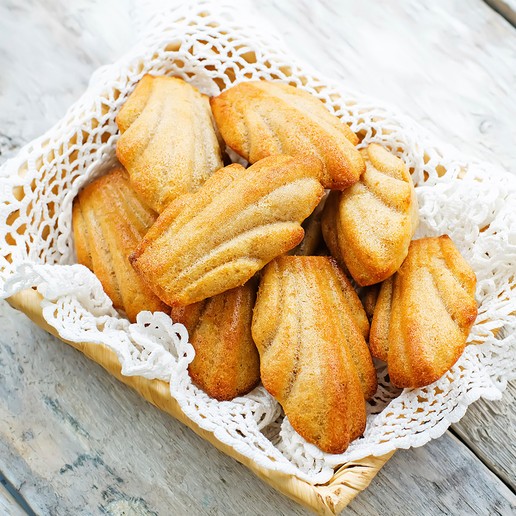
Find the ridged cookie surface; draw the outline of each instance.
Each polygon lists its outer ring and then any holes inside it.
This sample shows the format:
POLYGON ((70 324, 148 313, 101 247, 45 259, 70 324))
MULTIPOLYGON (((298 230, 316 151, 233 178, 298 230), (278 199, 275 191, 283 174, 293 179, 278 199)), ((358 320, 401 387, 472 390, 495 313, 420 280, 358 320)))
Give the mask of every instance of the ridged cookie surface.
POLYGON ((355 146, 359 140, 348 126, 331 113, 320 100, 303 90, 280 82, 259 81, 241 83, 227 90, 217 97, 211 99, 212 110, 221 134, 228 146, 252 163, 271 155, 282 154, 315 156, 323 162, 324 170, 322 181, 325 188, 344 189, 356 182, 364 170, 363 160, 355 146))
POLYGON ((416 388, 431 384, 445 374, 459 358, 465 347, 466 341, 477 314, 475 295, 476 280, 474 272, 460 254, 449 237, 444 235, 440 237, 418 239, 411 243, 407 257, 398 272, 383 283, 376 304, 371 328, 370 347, 372 355, 387 362, 391 382, 398 387, 416 388))
POLYGON ((173 200, 184 193, 195 191, 214 172, 223 166, 219 144, 215 130, 208 99, 191 85, 179 78, 146 76, 145 74, 121 109, 116 119, 121 133, 117 146, 117 157, 129 172, 132 186, 146 203, 159 213, 173 200))
POLYGON ((260 377, 258 352, 251 335, 251 322, 256 293, 256 283, 251 280, 245 284, 203 301, 184 307, 173 307, 171 313, 172 319, 185 325, 189 332, 190 342, 195 350, 195 357, 189 367, 189 372, 193 382, 206 392, 210 396, 219 400, 229 400, 249 392, 259 383, 260 377))
POLYGON ((359 182, 343 192, 332 192, 326 203, 322 221, 322 228, 325 241, 332 255, 344 266, 359 285, 364 286, 381 282, 396 272, 407 255, 409 245, 418 224, 418 205, 411 176, 402 160, 396 157, 377 144, 370 144, 362 153, 366 166, 366 170, 359 182))
POLYGON ((131 258, 132 264, 147 283, 164 302, 171 305, 187 305, 213 296, 243 284, 268 262, 296 246, 303 237, 302 221, 314 210, 323 194, 323 189, 320 183, 321 163, 314 158, 295 158, 287 156, 274 156, 260 161, 247 169, 235 164, 227 167, 212 175, 199 191, 185 196, 172 203, 160 216, 131 258))
POLYGON ((138 313, 143 310, 158 311, 168 311, 168 307, 148 288, 135 272, 128 260, 130 253, 134 250, 157 217, 156 213, 142 203, 130 185, 127 173, 121 168, 117 168, 87 186, 75 199, 72 216, 75 245, 79 262, 92 270, 101 282, 106 293, 111 299, 115 307, 124 310, 130 320, 134 322, 138 313))
POLYGON ((369 328, 366 316, 356 293, 333 259, 326 257, 282 256, 269 263, 263 272, 253 316, 252 334, 260 354, 261 379, 265 388, 279 401, 295 430, 307 440, 326 452, 342 453, 352 441, 364 432, 366 421, 365 399, 373 396, 377 386, 376 373, 365 339, 369 328))

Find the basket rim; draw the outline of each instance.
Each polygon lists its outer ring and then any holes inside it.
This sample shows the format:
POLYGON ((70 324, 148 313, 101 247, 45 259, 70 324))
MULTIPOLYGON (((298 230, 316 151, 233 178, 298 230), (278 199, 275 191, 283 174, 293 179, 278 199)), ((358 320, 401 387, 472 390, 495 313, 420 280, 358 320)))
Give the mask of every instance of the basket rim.
MULTIPOLYGON (((199 427, 180 410, 179 406, 167 408, 171 401, 166 399, 161 391, 169 391, 158 385, 167 384, 159 380, 147 380, 142 377, 133 377, 121 376, 117 355, 102 344, 69 342, 61 338, 57 333, 44 319, 42 315, 40 294, 30 288, 16 294, 7 299, 11 305, 22 311, 38 325, 61 340, 71 345, 98 363, 119 380, 135 389, 150 402, 172 415, 194 430, 199 435, 213 444, 220 450, 238 460, 265 481, 294 500, 323 514, 334 514, 346 506, 361 490, 365 489, 373 477, 390 457, 394 451, 380 457, 369 457, 337 467, 331 480, 325 484, 311 484, 292 475, 277 472, 260 466, 250 459, 241 455, 234 449, 217 440, 212 433, 199 427)), ((46 138, 61 124, 66 127, 67 114, 44 134, 21 148, 13 159, 12 167, 24 163, 35 147, 40 147, 43 152, 46 138)), ((9 161, 0 166, 0 173, 9 171, 9 161)), ((107 65, 94 72, 99 75, 112 65, 107 65)), ((379 101, 378 105, 387 108, 391 108, 385 101, 379 101)), ((415 122, 414 123, 422 133, 429 133, 415 122)), ((312 67, 304 67, 307 74, 313 73, 312 67)), ((317 78, 323 80, 327 79, 321 74, 316 74, 317 78)), ((465 159, 466 163, 475 163, 477 160, 465 159)), ((328 86, 332 86, 335 81, 327 81, 328 86)), ((511 175, 511 181, 516 181, 516 177, 511 175)), ((392 109, 400 116, 399 109, 392 109)), ((399 118, 407 118, 404 114, 399 118)))

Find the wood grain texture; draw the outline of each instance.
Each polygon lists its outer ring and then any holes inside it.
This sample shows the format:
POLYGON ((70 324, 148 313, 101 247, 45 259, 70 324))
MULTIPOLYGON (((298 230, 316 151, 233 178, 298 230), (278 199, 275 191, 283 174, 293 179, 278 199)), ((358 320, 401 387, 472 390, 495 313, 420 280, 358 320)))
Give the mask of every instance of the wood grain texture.
MULTIPOLYGON (((27 319, 0 302, 0 468, 37 513, 90 514, 102 510, 110 514, 218 514, 309 514, 261 482, 242 466, 222 454, 174 420, 149 405, 80 354, 33 326, 27 319)), ((317 70, 358 90, 394 104, 441 137, 468 153, 515 170, 516 166, 514 89, 516 64, 516 30, 480 0, 353 2, 260 0, 260 12, 276 25, 294 54, 309 61, 317 70)), ((0 64, 3 71, 0 95, 0 162, 31 138, 36 137, 63 115, 67 107, 83 91, 94 68, 117 59, 133 40, 129 0, 75 2, 32 0, 23 3, 3 0, 0 5, 0 64)), ((448 435, 420 449, 398 452, 368 488, 349 506, 348 514, 513 514, 514 497, 462 444, 448 435)), ((514 413, 514 386, 499 403, 478 401, 456 427, 458 435, 504 479, 515 477, 514 448, 507 436, 508 416, 514 413)))
POLYGON ((311 64, 316 70, 354 90, 364 92, 384 102, 389 102, 440 137, 468 155, 499 164, 510 170, 516 170, 516 126, 513 122, 516 116, 516 103, 513 98, 516 81, 516 30, 481 0, 437 0, 430 2, 411 0, 396 0, 388 2, 361 1, 298 0, 294 10, 289 2, 274 0, 260 0, 260 13, 276 25, 291 51, 311 64))
POLYGON ((366 490, 351 503, 343 514, 378 516, 392 515, 401 516, 423 515, 427 516, 450 515, 456 516, 491 515, 510 515, 516 512, 516 496, 485 467, 480 466, 478 459, 469 449, 448 432, 443 437, 420 448, 404 451, 397 451, 392 459, 385 465, 366 490))
POLYGON ((7 516, 24 516, 26 513, 20 506, 12 495, 0 481, 0 514, 7 516))
POLYGON ((465 415, 457 424, 453 425, 453 431, 494 473, 516 492, 516 381, 509 384, 502 400, 493 402, 480 400, 471 406, 465 415))
POLYGON ((93 71, 102 64, 110 63, 118 57, 132 44, 134 33, 131 17, 131 0, 125 0, 94 0, 68 3, 64 0, 1 0, 0 6, 0 67, 2 74, 0 97, 0 157, 12 155, 18 147, 39 136, 62 117, 69 105, 75 101, 84 90, 93 71))

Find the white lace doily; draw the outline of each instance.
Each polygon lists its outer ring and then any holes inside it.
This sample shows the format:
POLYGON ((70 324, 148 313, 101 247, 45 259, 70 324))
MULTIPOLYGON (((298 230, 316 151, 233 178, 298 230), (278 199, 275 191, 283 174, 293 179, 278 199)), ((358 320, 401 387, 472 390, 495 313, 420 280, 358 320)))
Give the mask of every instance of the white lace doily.
POLYGON ((115 64, 97 69, 85 94, 69 109, 65 117, 47 133, 22 149, 17 157, 5 163, 0 170, 0 295, 6 297, 28 287, 36 287, 43 296, 43 316, 66 340, 103 343, 118 354, 123 374, 170 380, 171 393, 189 418, 262 466, 292 474, 315 484, 329 481, 336 465, 371 455, 380 455, 397 448, 417 447, 442 434, 450 424, 461 419, 468 405, 480 397, 499 399, 507 381, 516 376, 516 178, 486 164, 464 159, 453 149, 437 141, 409 119, 378 102, 327 81, 283 50, 283 43, 256 17, 242 16, 236 2, 203 2, 155 13, 146 23, 141 41, 115 64), (366 432, 341 455, 327 455, 297 436, 272 397, 261 386, 248 395, 229 402, 216 402, 192 384, 186 369, 194 354, 183 326, 172 323, 167 314, 142 312, 134 325, 117 314, 93 273, 75 263, 71 226, 72 201, 81 188, 113 164, 118 133, 114 116, 144 73, 180 75, 210 96, 238 81, 253 79, 284 80, 314 94, 364 138, 360 146, 376 141, 402 157, 412 171, 417 188, 421 221, 417 236, 449 234, 477 274, 479 314, 463 356, 446 375, 430 387, 400 392, 387 383, 385 368, 379 370, 380 387, 370 405, 366 432))

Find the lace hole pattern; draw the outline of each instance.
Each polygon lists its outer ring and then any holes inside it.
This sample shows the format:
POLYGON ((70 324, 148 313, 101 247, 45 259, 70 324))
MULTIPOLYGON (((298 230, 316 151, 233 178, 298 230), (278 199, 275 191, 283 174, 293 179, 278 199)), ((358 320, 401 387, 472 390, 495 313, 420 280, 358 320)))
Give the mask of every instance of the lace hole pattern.
POLYGON ((516 182, 514 177, 485 163, 468 160, 391 107, 326 80, 285 52, 282 42, 262 24, 249 23, 234 4, 206 1, 158 12, 148 21, 141 41, 119 61, 96 71, 85 94, 72 106, 61 121, 0 168, 0 295, 7 297, 25 288, 37 288, 43 298, 43 315, 65 340, 103 343, 117 353, 124 374, 169 380, 171 393, 185 414, 207 431, 264 467, 290 474, 315 484, 329 482, 337 466, 371 455, 380 456, 394 449, 421 445, 443 434, 450 424, 461 419, 468 405, 480 397, 499 399, 507 381, 516 376, 516 274, 516 182), (72 202, 80 189, 114 165, 117 137, 116 114, 143 74, 180 76, 211 96, 242 80, 280 80, 310 91, 360 136, 360 148, 376 141, 406 161, 416 185, 421 221, 416 237, 449 234, 477 274, 479 314, 464 354, 450 372, 433 385, 420 389, 399 391, 390 384, 385 366, 378 365, 379 389, 368 407, 367 431, 341 455, 328 455, 304 441, 292 428, 276 402, 262 387, 230 402, 214 401, 192 384, 186 369, 194 356, 185 328, 172 322, 167 314, 142 312, 133 325, 115 311, 94 274, 75 262, 71 225, 72 202))

